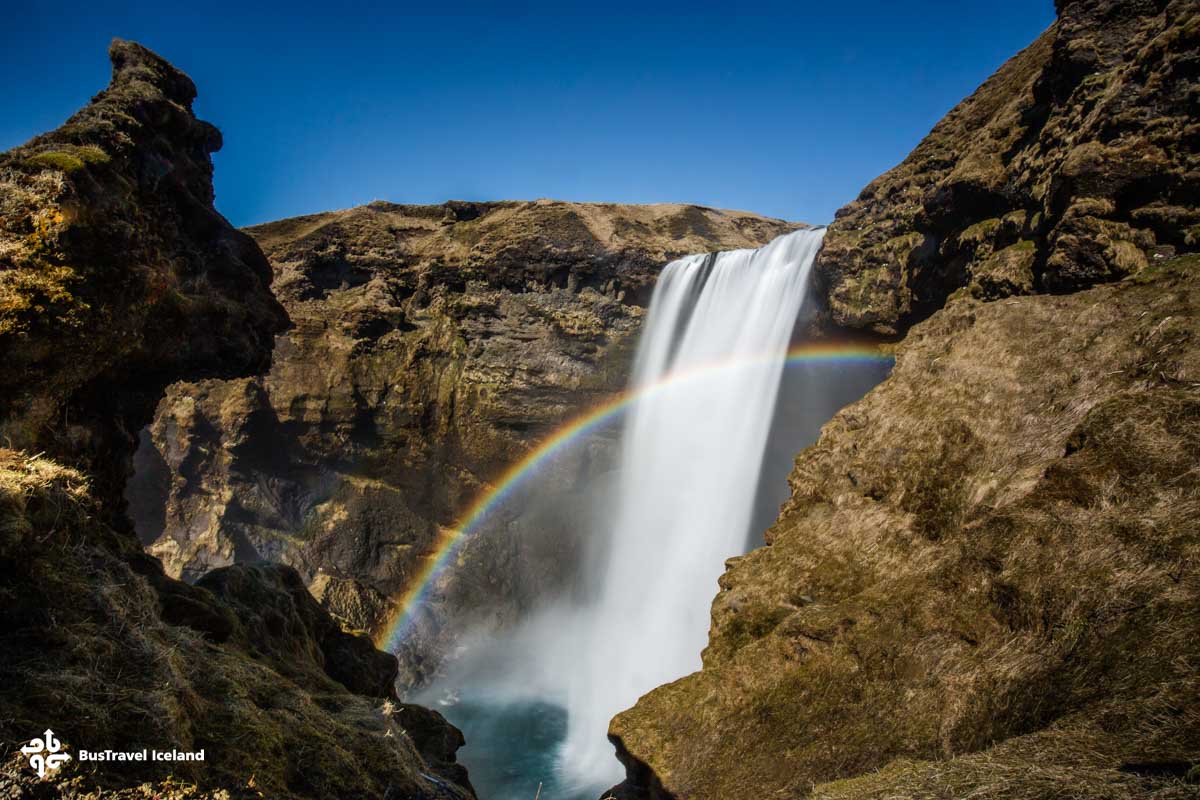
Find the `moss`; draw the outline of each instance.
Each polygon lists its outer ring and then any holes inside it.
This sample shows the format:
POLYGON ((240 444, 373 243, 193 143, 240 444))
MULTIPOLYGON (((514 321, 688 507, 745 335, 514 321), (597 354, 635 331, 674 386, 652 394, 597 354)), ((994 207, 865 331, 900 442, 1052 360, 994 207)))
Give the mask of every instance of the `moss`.
POLYGON ((1140 247, 1134 243, 1124 240, 1117 240, 1112 243, 1106 252, 1115 266, 1119 274, 1134 274, 1148 268, 1148 260, 1140 247))
POLYGON ((881 247, 902 263, 906 262, 912 251, 920 247, 924 239, 924 235, 918 232, 914 232, 887 240, 881 247))
POLYGON ((731 653, 754 641, 761 639, 771 633, 790 613, 789 609, 755 602, 737 611, 721 629, 721 637, 716 643, 721 649, 731 653))
POLYGON ((69 174, 85 168, 85 161, 75 154, 63 151, 48 151, 37 154, 26 159, 24 163, 29 167, 55 169, 69 174))
POLYGON ((966 228, 959 236, 960 241, 978 244, 990 239, 1000 226, 1002 221, 998 218, 989 218, 976 223, 966 228))
POLYGON ((1144 269, 1129 276, 1125 279, 1133 284, 1146 285, 1153 284, 1169 273, 1187 274, 1200 269, 1200 253, 1181 256, 1171 259, 1154 260, 1144 269))
POLYGON ((102 148, 92 145, 87 145, 76 148, 75 154, 87 164, 106 164, 110 162, 111 158, 102 148))
POLYGON ((64 145, 60 149, 44 151, 25 158, 23 163, 28 167, 40 169, 54 169, 70 174, 78 171, 89 165, 99 165, 108 164, 111 160, 109 154, 101 147, 94 145, 84 145, 80 146, 64 145))
POLYGON ((1033 266, 1036 258, 1036 245, 1032 240, 1022 239, 971 265, 972 283, 968 286, 972 295, 981 299, 991 300, 1018 294, 1027 294, 1032 291, 1034 284, 1033 266))

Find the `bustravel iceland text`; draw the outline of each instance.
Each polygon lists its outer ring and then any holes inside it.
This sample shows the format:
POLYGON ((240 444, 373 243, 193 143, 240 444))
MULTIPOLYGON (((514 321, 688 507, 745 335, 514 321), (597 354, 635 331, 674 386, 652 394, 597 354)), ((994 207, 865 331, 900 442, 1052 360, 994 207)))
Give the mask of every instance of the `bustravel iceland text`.
POLYGON ((203 749, 195 751, 164 750, 166 751, 143 749, 139 751, 114 751, 110 750, 96 751, 81 750, 77 754, 79 761, 109 762, 116 761, 194 761, 203 762, 205 754, 203 749))

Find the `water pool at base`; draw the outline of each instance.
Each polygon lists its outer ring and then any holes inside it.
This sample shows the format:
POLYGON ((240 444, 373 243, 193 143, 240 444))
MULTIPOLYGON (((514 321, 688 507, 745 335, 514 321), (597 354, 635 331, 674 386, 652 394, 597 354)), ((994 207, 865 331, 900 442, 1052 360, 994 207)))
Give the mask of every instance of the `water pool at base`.
POLYGON ((559 706, 538 701, 520 701, 498 704, 479 698, 464 698, 452 704, 436 704, 437 708, 450 722, 463 731, 467 744, 458 751, 458 761, 468 769, 470 778, 480 800, 534 800, 541 783, 540 800, 595 800, 603 793, 603 786, 585 790, 566 787, 558 774, 557 753, 566 735, 567 712, 559 706))

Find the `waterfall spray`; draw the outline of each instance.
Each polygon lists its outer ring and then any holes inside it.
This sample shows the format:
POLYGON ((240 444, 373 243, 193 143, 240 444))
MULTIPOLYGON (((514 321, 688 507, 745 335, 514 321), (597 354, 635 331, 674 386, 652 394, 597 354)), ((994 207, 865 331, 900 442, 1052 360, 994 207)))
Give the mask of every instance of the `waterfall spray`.
POLYGON ((633 388, 662 383, 673 375, 713 362, 745 359, 747 368, 720 371, 649 394, 630 411, 623 434, 618 492, 595 559, 601 577, 595 597, 579 611, 569 633, 558 640, 576 655, 565 692, 568 731, 560 756, 562 774, 577 786, 599 786, 622 777, 606 735, 609 720, 652 688, 697 670, 709 627, 709 609, 725 559, 742 552, 750 524, 762 460, 790 340, 824 230, 814 228, 783 235, 762 248, 686 257, 666 266, 656 286, 634 367, 633 388))

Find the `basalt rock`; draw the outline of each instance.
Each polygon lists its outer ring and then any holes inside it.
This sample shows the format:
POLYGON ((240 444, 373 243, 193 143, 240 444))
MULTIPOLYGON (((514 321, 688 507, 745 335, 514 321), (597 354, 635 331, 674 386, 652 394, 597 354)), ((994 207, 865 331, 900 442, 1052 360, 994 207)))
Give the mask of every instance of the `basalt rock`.
MULTIPOLYGON (((210 154, 221 142, 215 128, 194 118, 189 107, 196 92, 188 78, 139 45, 114 42, 112 85, 60 128, 0 157, 0 431, 6 443, 0 453, 0 795, 17 798, 93 797, 468 798, 472 789, 452 757, 458 731, 444 724, 435 763, 427 763, 405 730, 393 685, 398 663, 363 637, 345 632, 307 592, 297 573, 281 566, 236 567, 207 576, 198 586, 171 579, 137 541, 123 509, 123 484, 136 440, 167 384, 182 379, 229 378, 267 368, 273 336, 287 319, 268 289, 269 267, 255 241, 230 227, 213 209, 210 154), (73 759, 40 779, 19 749, 50 727, 73 759), (204 761, 83 761, 82 751, 145 751, 204 751, 204 761)), ((430 741, 441 717, 425 719, 421 741, 430 741)))
POLYGON ((939 308, 952 293, 962 291, 987 300, 1040 291, 1071 291, 1134 274, 1159 258, 1200 250, 1200 130, 1195 110, 1200 102, 1200 28, 1195 3, 1184 0, 1060 0, 1058 21, 948 114, 901 164, 869 184, 855 201, 837 212, 816 265, 834 323, 895 335, 939 308))
MULTIPOLYGON (((393 604, 473 499, 557 426, 624 388, 637 330, 661 265, 683 253, 759 245, 797 226, 748 214, 685 206, 629 206, 538 201, 405 206, 382 203, 250 228, 273 263, 275 289, 295 324, 278 342, 271 370, 262 377, 231 381, 212 380, 172 386, 145 435, 129 497, 144 540, 173 574, 192 580, 213 567, 268 558, 295 566, 327 607, 352 627, 378 633, 394 613, 393 604)), ((538 496, 493 513, 488 533, 462 546, 453 584, 430 593, 416 651, 437 653, 440 612, 481 615, 499 623, 553 591, 575 546, 576 486, 608 468, 608 440, 602 434, 590 446, 546 466, 539 475, 538 496)), ((405 683, 419 683, 429 668, 406 660, 405 683)))

